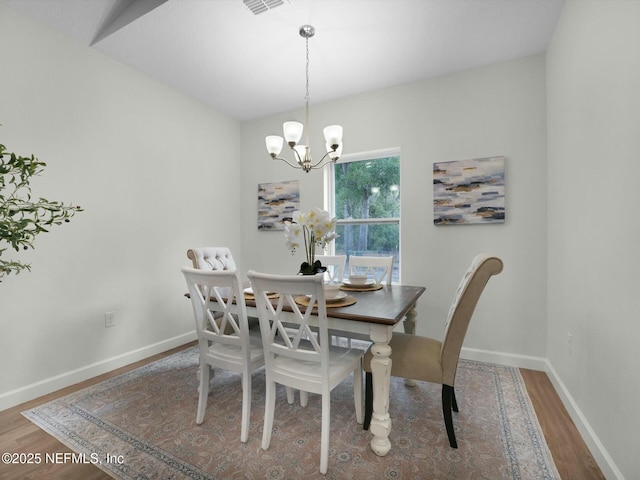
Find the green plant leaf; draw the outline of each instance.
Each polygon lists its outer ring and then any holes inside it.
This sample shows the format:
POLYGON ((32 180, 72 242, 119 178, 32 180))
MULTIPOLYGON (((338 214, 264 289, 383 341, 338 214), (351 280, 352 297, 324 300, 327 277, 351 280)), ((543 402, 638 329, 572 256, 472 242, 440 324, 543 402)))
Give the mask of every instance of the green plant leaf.
POLYGON ((1 258, 9 245, 15 250, 34 248, 32 243, 37 234, 50 231, 44 226, 59 225, 66 222, 78 212, 83 211, 80 206, 68 205, 58 201, 50 201, 42 197, 37 201, 32 201, 31 190, 29 182, 32 177, 41 173, 46 165, 33 155, 26 157, 7 151, 5 146, 0 143, 0 283, 3 277, 12 273, 18 274, 23 270, 31 270, 30 265, 14 260, 6 260, 1 258))

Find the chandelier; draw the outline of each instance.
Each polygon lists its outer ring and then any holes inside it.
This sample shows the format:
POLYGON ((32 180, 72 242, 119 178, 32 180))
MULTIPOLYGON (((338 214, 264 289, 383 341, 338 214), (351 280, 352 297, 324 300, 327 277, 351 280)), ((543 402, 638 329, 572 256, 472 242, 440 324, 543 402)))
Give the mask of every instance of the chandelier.
MULTIPOLYGON (((324 134, 327 152, 316 164, 311 157, 308 128, 306 137, 306 145, 299 144, 304 128, 304 124, 294 121, 288 121, 283 123, 284 138, 276 135, 272 135, 265 138, 267 151, 274 160, 280 160, 295 168, 301 169, 308 173, 311 169, 318 169, 330 162, 336 163, 342 152, 342 138, 343 130, 341 125, 332 125, 324 128, 324 134), (291 162, 279 156, 285 139, 292 151, 295 162, 291 162)), ((299 30, 300 36, 306 39, 306 93, 305 97, 306 115, 305 123, 309 126, 309 40, 315 33, 315 28, 310 25, 302 25, 299 30)))

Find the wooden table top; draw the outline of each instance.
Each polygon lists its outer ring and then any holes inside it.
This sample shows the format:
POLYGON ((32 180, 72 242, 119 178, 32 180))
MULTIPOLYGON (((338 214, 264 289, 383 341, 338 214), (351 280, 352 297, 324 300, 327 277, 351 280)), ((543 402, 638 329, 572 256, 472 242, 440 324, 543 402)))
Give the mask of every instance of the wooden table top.
MULTIPOLYGON (((336 318, 388 325, 394 325, 403 320, 406 315, 426 289, 426 287, 398 285, 384 285, 382 289, 373 291, 356 292, 350 291, 345 293, 357 299, 355 304, 342 307, 332 307, 327 303, 327 316, 336 318)), ((247 308, 255 307, 255 300, 245 299, 247 308)), ((277 299, 272 301, 277 303, 277 299)))

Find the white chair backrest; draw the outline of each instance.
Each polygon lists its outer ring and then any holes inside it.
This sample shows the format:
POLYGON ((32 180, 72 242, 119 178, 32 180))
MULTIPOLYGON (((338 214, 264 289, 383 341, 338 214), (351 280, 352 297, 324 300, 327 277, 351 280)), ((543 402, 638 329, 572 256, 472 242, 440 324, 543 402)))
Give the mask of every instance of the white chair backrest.
POLYGON ((329 364, 329 348, 323 274, 317 274, 312 276, 286 275, 274 275, 250 271, 248 274, 256 300, 265 355, 265 364, 267 369, 273 368, 274 359, 277 356, 317 363, 327 379, 329 364), (317 301, 317 320, 314 316, 318 326, 317 335, 311 328, 312 314, 317 301), (280 294, 275 307, 267 297, 268 292, 280 294), (283 312, 290 309, 295 318, 295 324, 283 316, 283 312), (297 296, 308 300, 308 306, 299 305, 296 301, 297 296))
POLYGON ((354 399, 357 423, 362 423, 361 393, 362 381, 362 350, 331 347, 328 338, 327 315, 324 288, 324 273, 319 273, 313 276, 273 275, 249 271, 248 274, 256 300, 261 332, 265 363, 266 389, 262 449, 269 449, 274 416, 276 384, 283 384, 287 390, 296 389, 300 391, 302 405, 306 405, 306 392, 322 395, 321 439, 320 444, 320 471, 323 475, 327 472, 329 452, 330 420, 330 392, 349 376, 353 375, 354 399), (278 298, 272 302, 267 296, 268 292, 278 293, 278 298), (329 350, 333 353, 330 359, 329 350))
POLYGON ((193 268, 205 270, 236 270, 236 265, 232 255, 230 249, 226 247, 199 247, 190 249, 187 252, 187 257, 192 260, 193 268))
POLYGON ((325 275, 325 280, 331 283, 341 283, 344 277, 344 271, 347 257, 344 255, 316 255, 316 260, 320 260, 321 264, 327 268, 325 275))
POLYGON ((244 298, 239 276, 236 270, 205 270, 183 267, 182 272, 186 280, 193 308, 198 338, 224 344, 241 346, 245 352, 249 350, 249 329, 244 298))
POLYGON ((371 256, 352 256, 349 257, 349 270, 350 274, 362 274, 370 276, 376 284, 381 284, 386 278, 386 284, 391 285, 392 280, 394 256, 379 257, 371 256))

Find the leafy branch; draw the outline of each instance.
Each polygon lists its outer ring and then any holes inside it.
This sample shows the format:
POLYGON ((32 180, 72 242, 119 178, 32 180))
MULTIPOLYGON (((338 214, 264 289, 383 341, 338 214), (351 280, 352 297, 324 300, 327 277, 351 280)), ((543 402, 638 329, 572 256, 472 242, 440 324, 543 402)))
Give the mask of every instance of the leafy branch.
POLYGON ((30 270, 30 265, 18 261, 2 259, 4 252, 10 247, 16 250, 34 248, 33 242, 37 234, 48 231, 50 226, 69 222, 76 212, 84 210, 79 206, 66 205, 61 202, 40 198, 36 201, 32 201, 30 182, 31 177, 41 174, 46 164, 32 155, 27 158, 8 151, 4 145, 0 144, 0 282, 3 277, 13 272, 17 274, 24 270, 30 270))

